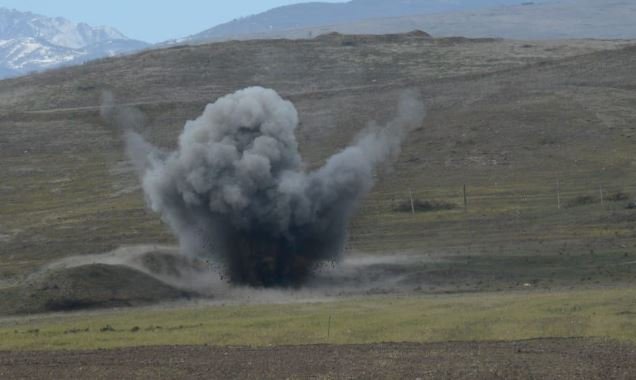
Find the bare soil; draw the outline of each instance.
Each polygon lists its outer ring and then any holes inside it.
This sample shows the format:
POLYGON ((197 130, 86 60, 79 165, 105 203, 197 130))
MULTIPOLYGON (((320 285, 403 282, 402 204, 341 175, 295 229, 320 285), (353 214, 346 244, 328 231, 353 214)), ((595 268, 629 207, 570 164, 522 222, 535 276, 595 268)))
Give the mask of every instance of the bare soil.
POLYGON ((196 346, 165 346, 93 351, 23 352, 0 352, 0 378, 49 379, 89 378, 94 379, 156 378, 285 379, 350 379, 385 378, 408 379, 627 379, 636 377, 636 346, 600 340, 568 339, 540 339, 520 342, 457 342, 418 344, 331 345, 288 346, 261 348, 196 346))

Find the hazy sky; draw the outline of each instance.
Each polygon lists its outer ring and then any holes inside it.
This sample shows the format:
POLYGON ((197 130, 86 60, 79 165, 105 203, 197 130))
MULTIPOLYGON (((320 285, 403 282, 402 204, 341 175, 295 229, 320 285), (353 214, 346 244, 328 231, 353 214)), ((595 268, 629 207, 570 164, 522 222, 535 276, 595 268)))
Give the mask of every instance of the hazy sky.
MULTIPOLYGON (((261 12, 277 6, 306 2, 301 0, 188 0, 168 1, 146 0, 100 0, 96 1, 82 0, 0 0, 0 7, 14 8, 23 11, 28 11, 54 17, 60 16, 75 21, 80 21, 95 25, 108 25, 116 28, 129 37, 150 42, 158 42, 185 36, 199 32, 221 23, 237 18, 261 12)), ((346 2, 343 0, 319 0, 326 2, 346 2)))

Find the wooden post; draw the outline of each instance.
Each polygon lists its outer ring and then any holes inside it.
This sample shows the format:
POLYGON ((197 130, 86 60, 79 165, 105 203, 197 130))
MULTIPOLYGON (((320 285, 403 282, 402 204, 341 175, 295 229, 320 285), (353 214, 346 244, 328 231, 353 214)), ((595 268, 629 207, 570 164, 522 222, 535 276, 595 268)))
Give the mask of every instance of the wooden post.
POLYGON ((414 200, 412 190, 409 189, 410 202, 411 206, 412 215, 415 215, 415 211, 414 200))
POLYGON ((331 320, 331 314, 328 319, 328 339, 330 338, 330 334, 331 320))
POLYGON ((602 207, 605 208, 604 201, 604 194, 602 186, 602 184, 599 188, 600 194, 600 198, 602 207))
POLYGON ((467 207, 468 203, 467 200, 467 188, 465 184, 464 183, 463 189, 464 207, 465 212, 467 211, 467 207))
POLYGON ((557 184, 556 182, 557 188, 557 208, 559 209, 561 208, 560 191, 560 180, 557 179, 557 184))

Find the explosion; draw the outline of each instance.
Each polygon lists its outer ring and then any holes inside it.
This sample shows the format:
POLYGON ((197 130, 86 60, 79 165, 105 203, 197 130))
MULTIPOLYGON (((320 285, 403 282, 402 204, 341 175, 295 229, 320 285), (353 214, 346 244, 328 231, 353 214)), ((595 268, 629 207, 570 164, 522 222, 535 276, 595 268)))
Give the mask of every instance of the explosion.
POLYGON ((149 144, 138 134, 129 129, 125 132, 128 154, 138 169, 149 207, 161 216, 178 238, 182 253, 212 260, 222 265, 232 283, 261 287, 300 286, 318 264, 338 259, 343 252, 349 220, 362 197, 369 192, 374 182, 374 173, 381 163, 395 159, 408 132, 421 125, 425 114, 423 104, 416 93, 407 90, 400 98, 397 116, 383 127, 372 123, 358 137, 353 144, 329 158, 324 166, 314 171, 307 171, 298 150, 298 144, 294 133, 298 126, 298 114, 293 104, 281 98, 275 91, 253 86, 221 98, 206 107, 202 115, 195 120, 187 122, 175 152, 165 152, 149 144))

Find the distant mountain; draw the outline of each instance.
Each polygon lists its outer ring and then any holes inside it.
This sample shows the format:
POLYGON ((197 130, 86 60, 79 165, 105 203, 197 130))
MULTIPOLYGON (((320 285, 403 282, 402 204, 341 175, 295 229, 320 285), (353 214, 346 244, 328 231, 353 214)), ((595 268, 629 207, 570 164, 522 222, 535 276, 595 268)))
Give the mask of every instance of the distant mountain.
POLYGON ((535 39, 636 39, 636 0, 553 0, 541 3, 535 2, 525 2, 518 5, 469 11, 456 11, 430 15, 415 15, 392 18, 386 18, 367 20, 318 29, 295 31, 297 37, 305 38, 308 34, 315 35, 331 32, 371 34, 398 33, 418 29, 424 30, 436 37, 458 36, 469 37, 493 37, 528 40, 535 39))
POLYGON ((275 8, 259 14, 235 20, 219 25, 195 35, 186 38, 180 41, 193 41, 220 40, 236 38, 240 39, 242 36, 275 33, 305 28, 348 23, 377 18, 396 17, 411 15, 430 14, 460 10, 469 10, 515 4, 519 4, 521 0, 354 0, 344 3, 328 3, 318 2, 302 3, 275 8))
POLYGON ((636 39, 636 0, 518 0, 514 1, 404 0, 354 0, 347 3, 309 3, 277 8, 261 14, 223 24, 187 38, 180 42, 201 42, 234 39, 289 38, 308 38, 335 32, 346 34, 378 34, 401 33, 417 30, 423 30, 436 37, 453 36, 476 37, 496 37, 512 39, 566 39, 571 38, 636 39))
POLYGON ((27 12, 0 8, 0 79, 8 77, 70 64, 76 64, 92 59, 120 54, 145 48, 149 45, 143 42, 130 39, 115 29, 108 27, 92 27, 84 23, 77 23, 61 18, 51 18, 27 12))

